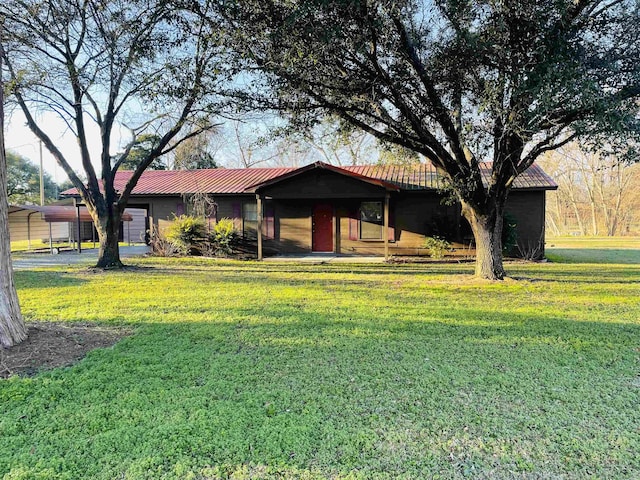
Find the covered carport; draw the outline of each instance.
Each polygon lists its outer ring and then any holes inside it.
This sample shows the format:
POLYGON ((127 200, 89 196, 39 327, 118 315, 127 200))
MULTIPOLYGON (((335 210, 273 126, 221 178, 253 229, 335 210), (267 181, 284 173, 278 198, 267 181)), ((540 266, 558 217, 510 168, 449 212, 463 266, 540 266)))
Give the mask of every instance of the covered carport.
MULTIPOLYGON (((83 239, 83 226, 88 226, 93 240, 95 243, 95 230, 93 226, 93 221, 86 207, 80 206, 54 205, 39 206, 33 205, 15 205, 9 207, 9 218, 10 236, 12 241, 21 240, 27 240, 29 250, 33 240, 37 239, 44 240, 45 234, 48 241, 50 253, 54 253, 54 243, 68 239, 70 243, 75 245, 74 249, 81 253, 81 243, 83 239), (43 225, 47 226, 43 233, 43 225)), ((122 222, 130 222, 134 219, 129 212, 125 211, 122 217, 122 222)))

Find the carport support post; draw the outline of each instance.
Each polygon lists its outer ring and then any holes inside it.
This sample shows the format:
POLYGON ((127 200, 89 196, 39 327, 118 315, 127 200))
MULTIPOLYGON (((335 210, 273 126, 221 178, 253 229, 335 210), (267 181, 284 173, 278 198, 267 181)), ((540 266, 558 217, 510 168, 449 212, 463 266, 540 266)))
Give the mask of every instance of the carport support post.
POLYGON ((36 212, 31 212, 27 214, 27 228, 28 246, 28 250, 31 250, 31 236, 30 219, 31 215, 35 213, 36 212))
POLYGON ((77 247, 78 254, 80 254, 82 250, 81 245, 81 224, 80 209, 80 205, 76 203, 77 219, 77 247))
POLYGON ((384 250, 385 262, 389 257, 389 211, 390 195, 388 192, 385 194, 383 220, 384 224, 383 233, 384 245, 384 250))
POLYGON ((263 260, 262 231, 262 222, 263 218, 262 209, 262 201, 261 197, 258 193, 256 196, 257 204, 257 258, 259 261, 263 260))

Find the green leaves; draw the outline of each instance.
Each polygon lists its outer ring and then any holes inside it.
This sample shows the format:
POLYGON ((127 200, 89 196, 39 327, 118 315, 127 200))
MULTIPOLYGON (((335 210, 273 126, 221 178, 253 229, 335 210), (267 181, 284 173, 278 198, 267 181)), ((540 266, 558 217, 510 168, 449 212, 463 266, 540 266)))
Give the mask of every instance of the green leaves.
MULTIPOLYGON (((27 159, 7 151, 7 191, 10 204, 39 204, 40 200, 40 185, 39 170, 37 166, 27 159)), ((49 202, 57 199, 58 187, 48 173, 44 171, 44 185, 45 201, 49 202)))

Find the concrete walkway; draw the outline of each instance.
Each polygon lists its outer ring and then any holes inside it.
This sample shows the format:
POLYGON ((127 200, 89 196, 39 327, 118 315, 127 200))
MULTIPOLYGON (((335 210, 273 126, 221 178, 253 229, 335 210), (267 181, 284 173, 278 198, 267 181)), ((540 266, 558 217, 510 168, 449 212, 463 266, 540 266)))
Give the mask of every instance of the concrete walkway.
POLYGON ((354 263, 358 264, 367 263, 384 263, 385 259, 381 256, 339 255, 331 253, 312 253, 314 254, 290 255, 282 255, 267 257, 265 257, 263 261, 267 263, 279 263, 284 262, 317 264, 334 263, 354 263))
MULTIPOLYGON (((93 264, 97 261, 98 253, 98 249, 84 249, 80 255, 74 251, 62 252, 58 254, 40 253, 25 253, 13 254, 12 261, 14 270, 20 270, 51 266, 83 264, 89 265, 93 264)), ((125 258, 143 255, 150 251, 150 247, 143 245, 137 246, 126 246, 120 247, 120 257, 125 258)))
MULTIPOLYGON (((22 253, 12 254, 13 270, 21 270, 52 266, 85 264, 90 265, 97 261, 98 249, 84 249, 80 255, 74 251, 64 251, 58 254, 40 253, 22 253)), ((299 263, 312 264, 343 263, 366 264, 384 263, 384 257, 378 256, 338 255, 331 253, 313 253, 313 254, 269 256, 264 258, 264 263, 299 263)), ((139 246, 126 246, 120 247, 120 255, 122 259, 143 255, 150 251, 150 247, 143 245, 139 246)))

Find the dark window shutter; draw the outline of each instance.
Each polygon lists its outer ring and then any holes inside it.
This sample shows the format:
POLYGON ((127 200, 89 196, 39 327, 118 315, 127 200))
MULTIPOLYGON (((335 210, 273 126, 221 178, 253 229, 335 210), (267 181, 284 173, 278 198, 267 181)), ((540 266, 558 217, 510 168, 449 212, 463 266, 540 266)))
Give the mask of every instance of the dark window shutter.
POLYGON ((359 213, 358 209, 355 209, 350 212, 349 217, 349 240, 358 240, 358 233, 359 213))
POLYGON ((233 219, 240 219, 241 217, 241 203, 237 202, 234 202, 232 205, 232 212, 233 219))
POLYGON ((242 216, 242 204, 239 202, 233 202, 232 205, 232 218, 235 227, 237 231, 242 231, 243 227, 242 216))
POLYGON ((273 206, 265 206, 265 212, 263 224, 263 234, 266 239, 275 239, 275 223, 274 210, 273 206))

